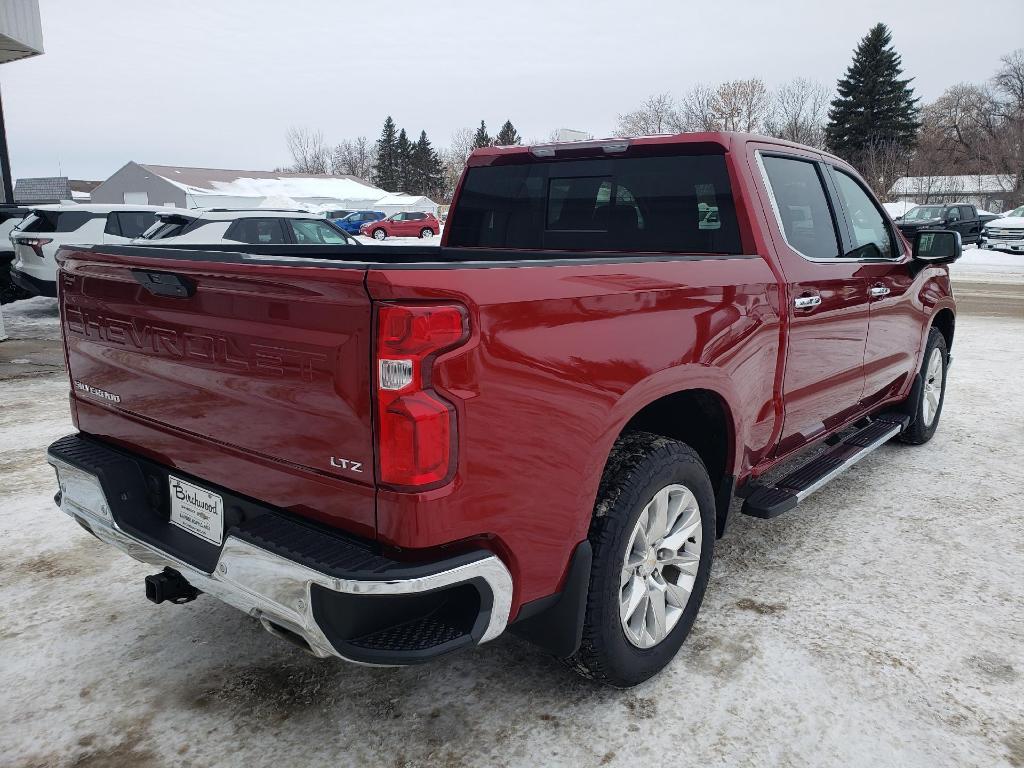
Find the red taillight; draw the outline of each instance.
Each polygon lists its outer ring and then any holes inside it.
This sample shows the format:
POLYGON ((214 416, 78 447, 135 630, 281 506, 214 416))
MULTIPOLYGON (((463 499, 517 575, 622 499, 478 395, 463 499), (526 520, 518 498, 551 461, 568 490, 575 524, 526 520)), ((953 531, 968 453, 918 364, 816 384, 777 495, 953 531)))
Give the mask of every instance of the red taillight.
POLYGON ((381 482, 392 486, 407 487, 425 486, 445 480, 454 470, 455 414, 454 407, 431 389, 431 365, 436 355, 465 341, 469 337, 466 311, 458 305, 408 305, 382 304, 377 309, 377 363, 378 467, 381 482))
POLYGON ((16 241, 19 243, 30 247, 36 254, 40 258, 45 258, 42 250, 42 246, 52 243, 52 239, 48 238, 23 238, 16 241))

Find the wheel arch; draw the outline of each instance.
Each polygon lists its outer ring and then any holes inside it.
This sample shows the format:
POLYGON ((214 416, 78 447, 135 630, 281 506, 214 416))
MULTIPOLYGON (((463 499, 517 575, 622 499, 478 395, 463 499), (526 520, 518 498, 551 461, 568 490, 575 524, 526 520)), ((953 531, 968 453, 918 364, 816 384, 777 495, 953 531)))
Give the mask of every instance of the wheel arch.
POLYGON ((947 352, 951 350, 953 342, 955 329, 955 315, 952 309, 948 307, 944 307, 934 314, 931 325, 941 332, 946 344, 947 352))
POLYGON ((707 388, 691 388, 664 394, 646 403, 631 416, 619 432, 619 436, 630 431, 645 431, 685 443, 698 453, 708 472, 716 498, 717 533, 720 537, 725 529, 735 481, 734 458, 737 435, 732 411, 726 398, 716 390, 707 388))

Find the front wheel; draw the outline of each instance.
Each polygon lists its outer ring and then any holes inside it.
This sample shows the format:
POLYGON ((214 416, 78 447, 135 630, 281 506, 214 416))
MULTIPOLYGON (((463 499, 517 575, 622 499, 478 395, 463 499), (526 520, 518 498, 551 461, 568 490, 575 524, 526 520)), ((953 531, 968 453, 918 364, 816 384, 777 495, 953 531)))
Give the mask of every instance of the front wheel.
POLYGON ((424 239, 430 238, 434 236, 434 231, 430 228, 423 228, 420 232, 419 238, 424 239))
POLYGON ((378 228, 373 231, 372 235, 375 240, 382 241, 386 238, 386 232, 382 229, 378 228))
POLYGON ((913 396, 915 401, 907 404, 911 407, 909 411, 913 420, 911 424, 900 436, 902 442, 918 445, 928 442, 936 431, 944 402, 948 353, 944 336, 937 328, 930 328, 920 373, 921 385, 913 396))
POLYGON ((650 678, 670 662, 689 633, 701 604, 710 574, 715 534, 715 507, 711 481, 700 457, 686 444, 648 433, 635 432, 622 436, 616 443, 602 479, 589 536, 594 553, 581 648, 568 662, 583 675, 616 687, 630 687, 650 678))

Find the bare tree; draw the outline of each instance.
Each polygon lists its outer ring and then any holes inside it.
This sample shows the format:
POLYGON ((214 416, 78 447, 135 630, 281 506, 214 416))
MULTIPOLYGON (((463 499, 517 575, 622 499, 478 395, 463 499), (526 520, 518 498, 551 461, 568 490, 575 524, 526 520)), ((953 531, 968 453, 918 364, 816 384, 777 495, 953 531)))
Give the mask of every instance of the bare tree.
POLYGON ((443 202, 449 202, 459 178, 465 166, 466 160, 474 148, 474 130, 467 128, 463 128, 455 131, 452 135, 448 147, 439 151, 442 167, 442 190, 438 190, 443 202))
POLYGON ((619 115, 615 134, 622 136, 639 136, 660 134, 669 132, 674 129, 678 123, 678 118, 673 99, 666 93, 649 96, 637 110, 619 115))
POLYGON ((293 159, 293 171, 301 173, 320 174, 328 173, 330 162, 330 151, 325 144, 322 132, 302 126, 292 126, 287 130, 286 139, 288 149, 293 159))
POLYGON ((830 97, 830 91, 819 82, 803 78, 795 78, 777 89, 772 95, 769 113, 764 122, 764 130, 769 135, 818 148, 825 148, 825 128, 830 97))
POLYGON ((721 129, 716 112, 717 93, 713 87, 703 84, 697 84, 686 93, 682 99, 676 116, 677 122, 675 129, 682 131, 716 131, 721 129))
POLYGON ((854 164, 873 191, 881 200, 886 201, 890 191, 900 176, 904 175, 908 160, 908 154, 905 147, 898 140, 874 141, 854 159, 854 164))
POLYGON ((758 78, 723 82, 717 89, 713 111, 722 130, 753 133, 760 132, 769 112, 770 102, 769 92, 763 81, 758 78))
POLYGON ((361 179, 369 179, 371 174, 373 161, 371 144, 366 137, 362 136, 352 140, 346 139, 336 145, 332 153, 331 162, 331 172, 336 174, 351 175, 361 179))

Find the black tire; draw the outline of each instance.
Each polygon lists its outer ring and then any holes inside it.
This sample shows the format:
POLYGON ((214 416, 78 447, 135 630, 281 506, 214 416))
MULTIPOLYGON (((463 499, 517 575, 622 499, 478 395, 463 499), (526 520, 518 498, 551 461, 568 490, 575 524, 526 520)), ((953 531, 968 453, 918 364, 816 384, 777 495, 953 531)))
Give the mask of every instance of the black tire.
POLYGON ((420 235, 420 239, 425 239, 433 237, 435 233, 432 228, 426 227, 421 230, 420 235))
POLYGON ((930 329, 920 371, 921 385, 911 396, 915 402, 908 402, 906 412, 912 416, 912 424, 898 437, 902 442, 914 445, 924 444, 932 438, 938 426, 942 411, 947 380, 948 354, 945 338, 939 330, 934 327, 930 329), (929 381, 929 363, 935 350, 939 352, 942 377, 938 402, 930 421, 925 411, 927 392, 929 381))
POLYGON ((633 686, 653 676, 670 662, 689 633, 700 607, 710 575, 715 535, 715 500, 708 473, 698 454, 686 444, 645 432, 631 432, 621 437, 615 444, 600 485, 589 537, 593 550, 593 559, 581 646, 577 653, 566 661, 576 671, 586 677, 620 688, 633 686), (671 484, 681 484, 691 491, 699 506, 701 525, 701 548, 696 576, 688 601, 674 628, 657 644, 650 648, 639 648, 627 639, 620 617, 620 575, 629 540, 644 508, 659 490, 671 484))
POLYGON ((386 231, 381 228, 377 228, 370 234, 375 240, 382 241, 387 238, 386 231))

